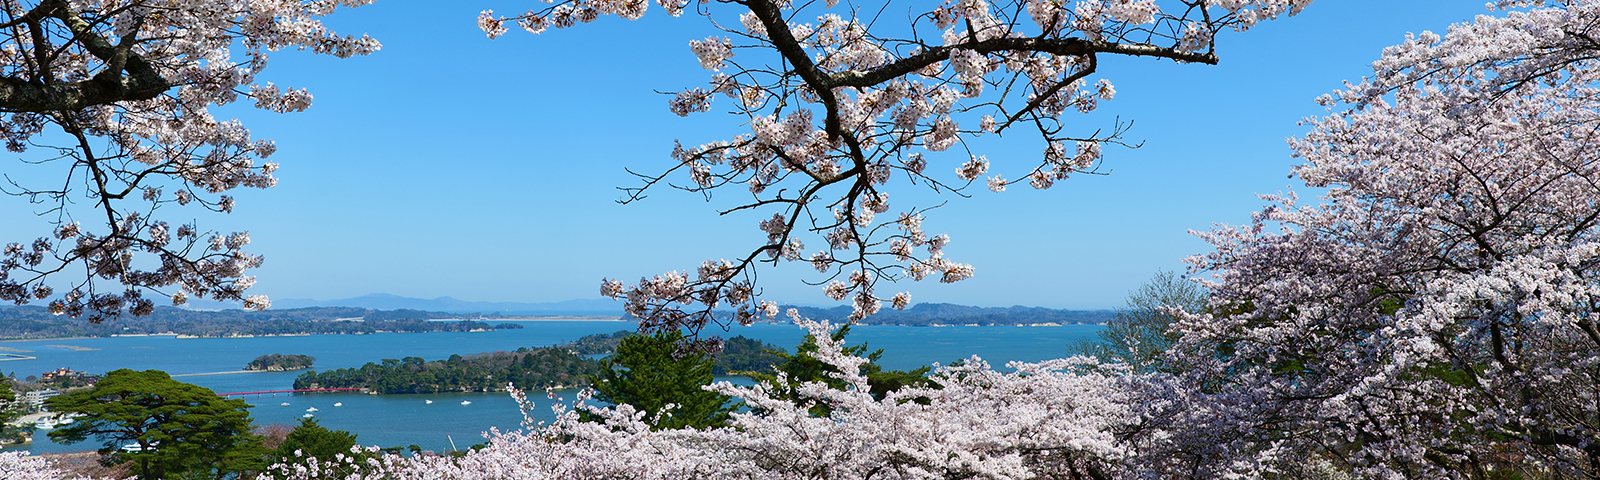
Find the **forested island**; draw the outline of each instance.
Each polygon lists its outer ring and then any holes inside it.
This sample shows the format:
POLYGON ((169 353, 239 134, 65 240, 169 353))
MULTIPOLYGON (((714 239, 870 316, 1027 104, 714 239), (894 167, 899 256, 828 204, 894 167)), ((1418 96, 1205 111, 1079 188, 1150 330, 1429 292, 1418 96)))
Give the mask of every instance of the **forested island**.
POLYGON ((524 389, 555 388, 588 384, 590 377, 599 371, 600 363, 564 348, 547 347, 543 348, 523 348, 513 352, 492 352, 467 356, 453 355, 447 359, 427 361, 421 358, 385 359, 378 363, 368 363, 358 368, 348 368, 302 374, 294 380, 293 388, 366 388, 378 393, 484 392, 505 390, 508 383, 524 389))
MULTIPOLYGON (((942 303, 920 303, 903 310, 886 308, 855 323, 869 325, 939 326, 948 325, 980 325, 985 326, 1008 325, 1041 325, 1104 324, 1116 315, 1113 310, 1069 310, 1022 306, 1000 307, 983 307, 942 303)), ((829 308, 807 307, 795 307, 803 317, 815 320, 828 320, 840 323, 847 321, 852 310, 851 306, 839 306, 829 308)), ((779 322, 788 322, 787 318, 778 318, 779 322)))
POLYGON ((197 337, 238 337, 278 335, 461 332, 524 328, 516 323, 493 324, 479 320, 441 321, 447 319, 462 318, 460 314, 411 310, 377 310, 347 307, 313 307, 253 312, 240 310, 201 311, 159 306, 148 316, 127 315, 100 323, 91 323, 65 316, 52 315, 46 308, 37 306, 0 306, 0 339, 27 339, 166 334, 197 337))
MULTIPOLYGON (((367 388, 374 392, 388 394, 454 392, 484 392, 505 390, 509 383, 521 389, 537 389, 588 386, 605 365, 603 359, 594 357, 613 353, 621 340, 634 332, 620 331, 615 333, 590 335, 563 345, 467 355, 455 355, 443 360, 426 360, 416 357, 383 360, 358 367, 303 373, 294 381, 293 388, 367 388)), ((725 340, 722 350, 714 358, 713 374, 724 375, 750 371, 767 371, 781 360, 776 346, 741 336, 725 340)))
MULTIPOLYGON (((783 350, 772 344, 742 336, 724 339, 722 348, 713 358, 713 375, 728 375, 740 372, 765 371, 782 359, 774 352, 783 350)), ((608 355, 615 352, 621 340, 636 333, 632 331, 619 331, 608 334, 596 334, 585 336, 561 346, 583 355, 608 355)))
POLYGON ((289 355, 281 354, 268 354, 257 357, 245 365, 244 370, 251 371, 287 371, 313 368, 314 360, 313 356, 294 354, 289 355))
MULTIPOLYGON (((1103 324, 1115 316, 1115 310, 1071 310, 1021 306, 1001 307, 985 307, 940 303, 919 303, 902 310, 886 308, 873 315, 852 323, 864 325, 937 326, 971 325, 984 326, 1037 325, 1043 326, 1087 324, 1103 324)), ((802 317, 817 320, 828 320, 839 324, 848 321, 853 308, 849 306, 828 307, 786 306, 781 310, 796 309, 802 317)), ((726 321, 736 321, 730 312, 720 312, 717 317, 726 321)), ((781 315, 770 322, 785 323, 789 321, 786 316, 781 315)), ((623 317, 632 321, 632 317, 623 317)))

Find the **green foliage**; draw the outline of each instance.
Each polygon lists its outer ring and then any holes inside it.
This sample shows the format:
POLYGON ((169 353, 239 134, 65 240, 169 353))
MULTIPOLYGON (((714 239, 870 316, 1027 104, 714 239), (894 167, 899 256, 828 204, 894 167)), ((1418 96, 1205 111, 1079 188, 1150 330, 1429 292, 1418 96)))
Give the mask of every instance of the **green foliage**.
POLYGON ((726 340, 723 344, 722 349, 714 355, 713 375, 742 375, 738 372, 754 372, 769 371, 784 360, 777 352, 780 348, 771 344, 742 336, 736 336, 726 340))
POLYGON ((337 458, 341 454, 354 460, 346 464, 351 467, 343 474, 355 474, 370 455, 364 453, 355 453, 351 449, 358 444, 356 435, 346 431, 329 429, 320 425, 315 419, 302 419, 300 425, 290 432, 276 450, 271 453, 268 460, 269 464, 282 463, 292 465, 308 463, 309 459, 316 458, 318 465, 331 465, 340 463, 337 458))
MULTIPOLYGON (((759 372, 745 372, 751 377, 772 386, 777 395, 786 396, 798 405, 813 403, 814 399, 802 396, 794 389, 803 382, 823 382, 837 389, 847 388, 844 382, 830 376, 829 373, 837 373, 837 369, 820 361, 815 355, 818 350, 814 337, 808 335, 792 354, 785 352, 774 352, 782 361, 775 366, 776 371, 786 375, 787 383, 780 382, 777 375, 759 372)), ((926 376, 931 369, 924 367, 909 371, 893 370, 884 370, 877 362, 883 354, 883 349, 868 352, 868 344, 847 345, 843 350, 848 354, 865 358, 869 361, 861 366, 861 373, 866 377, 870 391, 874 398, 882 400, 888 392, 908 386, 938 386, 926 376)), ((843 325, 829 335, 835 341, 844 341, 850 330, 850 325, 843 325)), ((825 405, 816 404, 810 409, 814 415, 825 416, 830 412, 825 405)))
POLYGON ((426 361, 420 358, 386 359, 379 363, 368 363, 358 368, 339 369, 322 372, 306 372, 295 379, 294 388, 368 388, 381 393, 481 392, 504 390, 509 383, 523 389, 538 389, 582 385, 589 382, 589 378, 600 371, 600 363, 560 348, 539 348, 509 352, 495 352, 469 356, 453 355, 446 360, 426 361))
POLYGON ((593 334, 584 336, 563 346, 581 355, 588 355, 609 354, 616 351, 618 345, 622 339, 632 336, 636 332, 629 330, 621 330, 607 334, 593 334))
POLYGON ((1177 340, 1170 328, 1175 319, 1168 309, 1174 308, 1189 312, 1200 312, 1207 307, 1208 294, 1203 288, 1171 272, 1160 272, 1128 296, 1126 307, 1117 310, 1115 315, 1099 333, 1098 341, 1084 342, 1076 348, 1081 353, 1096 356, 1104 360, 1125 363, 1141 371, 1151 371, 1163 369, 1159 358, 1177 340))
POLYGON ((314 357, 303 355, 268 354, 257 357, 247 364, 243 369, 255 371, 259 370, 280 371, 295 370, 311 368, 314 363, 314 357))
POLYGON ((662 415, 653 423, 655 429, 704 428, 723 425, 735 407, 730 397, 700 388, 713 382, 713 360, 702 352, 680 352, 683 338, 679 332, 650 335, 634 335, 621 339, 615 354, 605 360, 604 366, 594 383, 597 400, 618 404, 626 404, 654 415, 670 404, 677 406, 662 415))
POLYGON ((280 458, 290 458, 298 456, 317 458, 324 461, 333 459, 337 454, 349 454, 356 443, 356 435, 342 430, 334 430, 323 427, 314 419, 306 418, 293 430, 289 433, 274 455, 280 458), (296 451, 301 452, 297 456, 296 451))
POLYGON ((24 414, 24 406, 14 391, 12 380, 8 377, 0 376, 0 443, 9 443, 21 440, 27 432, 24 427, 12 426, 11 422, 15 421, 24 414))
MULTIPOLYGON (((736 336, 725 341, 721 349, 713 357, 713 375, 734 375, 738 372, 767 371, 781 360, 774 352, 778 347, 761 341, 742 336, 736 336)), ((588 335, 562 346, 583 355, 613 354, 623 339, 633 336, 636 332, 623 330, 607 334, 588 335)))
POLYGON ((139 479, 217 478, 260 470, 265 451, 250 430, 249 406, 242 400, 221 398, 209 389, 173 380, 166 373, 155 370, 137 371, 122 369, 110 372, 92 388, 62 394, 46 401, 48 410, 75 416, 73 422, 49 433, 50 438, 61 443, 78 443, 92 438, 102 442, 101 453, 112 463, 129 463, 139 479), (120 450, 124 444, 137 444, 137 451, 120 450))

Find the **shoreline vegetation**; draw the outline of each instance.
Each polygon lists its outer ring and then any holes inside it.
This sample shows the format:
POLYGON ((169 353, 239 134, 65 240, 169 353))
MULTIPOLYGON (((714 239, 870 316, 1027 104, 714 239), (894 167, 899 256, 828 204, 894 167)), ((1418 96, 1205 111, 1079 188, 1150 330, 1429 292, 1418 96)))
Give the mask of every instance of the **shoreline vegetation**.
MULTIPOLYGON (((379 394, 504 391, 509 383, 530 390, 574 388, 591 385, 605 366, 603 357, 614 353, 623 338, 633 335, 634 331, 625 330, 607 334, 589 335, 568 343, 553 346, 452 356, 442 360, 425 360, 416 356, 370 362, 360 367, 306 372, 296 378, 292 388, 364 388, 379 394)), ((727 339, 722 350, 714 356, 713 372, 718 375, 739 375, 743 372, 766 371, 783 360, 775 352, 784 350, 774 345, 740 336, 727 339)))

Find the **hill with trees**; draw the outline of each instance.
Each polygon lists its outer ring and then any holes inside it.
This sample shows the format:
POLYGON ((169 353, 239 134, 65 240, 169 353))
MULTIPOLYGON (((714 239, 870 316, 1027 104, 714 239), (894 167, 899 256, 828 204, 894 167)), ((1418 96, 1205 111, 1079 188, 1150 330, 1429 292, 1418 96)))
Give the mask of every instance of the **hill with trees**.
POLYGON ((244 370, 251 371, 285 371, 307 369, 312 368, 315 359, 309 355, 289 354, 265 354, 254 359, 245 365, 244 370))

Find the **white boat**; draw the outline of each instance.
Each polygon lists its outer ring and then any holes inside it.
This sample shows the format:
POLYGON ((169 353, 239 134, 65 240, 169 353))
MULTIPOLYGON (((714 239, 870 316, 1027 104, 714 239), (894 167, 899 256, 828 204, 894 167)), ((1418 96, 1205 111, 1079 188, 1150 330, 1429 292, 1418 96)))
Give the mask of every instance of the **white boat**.
POLYGON ((463 400, 460 404, 464 406, 466 405, 470 405, 472 402, 463 400))
POLYGON ((320 410, 315 407, 310 407, 306 409, 306 412, 315 412, 320 410))
POLYGON ((335 402, 337 403, 333 404, 334 407, 342 407, 342 402, 335 402))
POLYGON ((433 400, 425 400, 426 405, 427 404, 431 404, 434 403, 433 400))
POLYGON ((280 403, 280 406, 290 406, 290 403, 288 402, 284 402, 280 403))

